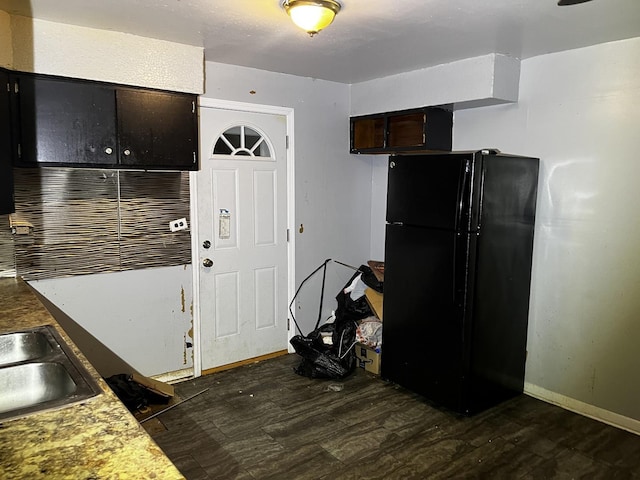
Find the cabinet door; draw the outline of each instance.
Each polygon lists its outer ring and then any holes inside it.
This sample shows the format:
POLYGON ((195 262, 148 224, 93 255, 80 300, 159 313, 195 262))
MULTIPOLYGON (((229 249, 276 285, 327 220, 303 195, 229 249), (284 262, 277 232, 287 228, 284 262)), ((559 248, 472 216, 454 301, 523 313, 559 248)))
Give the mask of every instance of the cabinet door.
POLYGON ((0 214, 6 214, 15 212, 14 203, 13 172, 11 159, 12 153, 10 123, 9 93, 7 87, 9 84, 9 77, 8 72, 0 70, 0 170, 0 214))
POLYGON ((118 89, 117 97, 119 147, 120 163, 122 167, 160 169, 170 169, 193 170, 197 169, 197 116, 195 110, 195 95, 122 89, 118 89))
POLYGON ((385 118, 382 116, 369 118, 351 119, 351 151, 356 152, 369 149, 384 149, 385 145, 385 118))
POLYGON ((76 166, 80 164, 95 166, 113 166, 117 161, 116 146, 115 97, 113 88, 89 82, 25 75, 15 75, 13 82, 17 83, 18 91, 16 103, 20 128, 19 151, 16 165, 33 166, 40 164, 76 166))
POLYGON ((390 115, 387 120, 388 136, 388 141, 387 146, 391 149, 397 148, 400 149, 406 147, 419 147, 425 145, 425 119, 426 115, 422 112, 398 115, 390 115))

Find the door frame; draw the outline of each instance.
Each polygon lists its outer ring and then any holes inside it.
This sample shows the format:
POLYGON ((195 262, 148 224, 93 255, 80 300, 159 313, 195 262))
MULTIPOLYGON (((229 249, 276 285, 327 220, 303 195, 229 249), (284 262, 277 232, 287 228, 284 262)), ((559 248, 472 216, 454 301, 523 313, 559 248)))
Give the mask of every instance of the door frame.
MULTIPOLYGON (((293 298, 295 291, 295 236, 294 232, 295 218, 295 207, 294 144, 294 109, 292 108, 199 97, 198 102, 198 128, 200 128, 199 120, 201 107, 241 112, 270 114, 284 116, 286 120, 286 134, 288 138, 286 153, 286 166, 287 182, 286 186, 287 206, 287 299, 293 298)), ((193 377, 202 376, 201 320, 200 311, 200 277, 199 260, 197 187, 196 176, 200 170, 190 172, 190 207, 191 227, 192 299, 193 338, 193 377)), ((291 338, 294 332, 290 327, 290 316, 287 308, 287 343, 291 338)), ((200 133, 198 145, 199 150, 202 137, 200 133)), ((287 351, 292 352, 290 344, 287 351)))

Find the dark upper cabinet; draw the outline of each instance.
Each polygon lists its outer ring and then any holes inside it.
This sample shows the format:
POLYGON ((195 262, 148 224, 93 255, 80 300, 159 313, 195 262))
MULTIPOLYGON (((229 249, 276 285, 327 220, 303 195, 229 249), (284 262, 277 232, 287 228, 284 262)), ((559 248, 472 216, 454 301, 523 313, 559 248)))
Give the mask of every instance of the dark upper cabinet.
POLYGON ((9 75, 7 71, 0 70, 0 214, 7 214, 15 212, 12 161, 10 109, 9 94, 9 75))
POLYGON ((354 117, 350 118, 350 153, 387 154, 397 152, 422 151, 451 151, 452 143, 452 135, 453 115, 450 110, 437 107, 426 107, 422 108, 354 117))
POLYGON ((40 77, 29 75, 14 75, 14 103, 17 115, 19 150, 17 154, 15 164, 19 166, 34 166, 39 164, 60 165, 114 166, 117 162, 116 109, 114 92, 112 88, 88 82, 75 81, 71 82, 65 79, 40 77))
POLYGON ((196 95, 159 91, 50 76, 17 73, 12 75, 12 97, 14 132, 14 165, 19 166, 59 166, 142 169, 197 170, 197 115, 195 109, 196 95))
POLYGON ((136 167, 190 167, 197 168, 197 119, 195 111, 195 99, 190 95, 183 95, 127 89, 119 89, 116 94, 117 102, 120 163, 125 166, 136 167))

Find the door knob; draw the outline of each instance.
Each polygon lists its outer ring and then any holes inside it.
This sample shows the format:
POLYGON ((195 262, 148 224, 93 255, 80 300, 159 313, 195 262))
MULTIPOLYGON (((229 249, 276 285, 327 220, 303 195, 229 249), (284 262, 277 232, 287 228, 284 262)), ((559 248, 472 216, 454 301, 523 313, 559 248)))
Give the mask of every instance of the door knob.
POLYGON ((211 247, 211 242, 209 240, 205 240, 203 243, 203 248, 208 249, 211 247))
POLYGON ((209 258, 205 258, 203 261, 203 266, 208 268, 213 266, 214 262, 210 259, 209 258))

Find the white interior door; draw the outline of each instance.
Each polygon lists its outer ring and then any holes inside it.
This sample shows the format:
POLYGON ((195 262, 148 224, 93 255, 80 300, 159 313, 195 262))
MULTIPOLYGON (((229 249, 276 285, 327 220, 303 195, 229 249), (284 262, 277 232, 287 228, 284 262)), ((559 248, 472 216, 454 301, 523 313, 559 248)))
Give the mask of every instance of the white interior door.
POLYGON ((287 349, 287 202, 286 117, 282 115, 247 112, 200 107, 201 169, 196 175, 199 273, 200 337, 202 371, 287 349))

